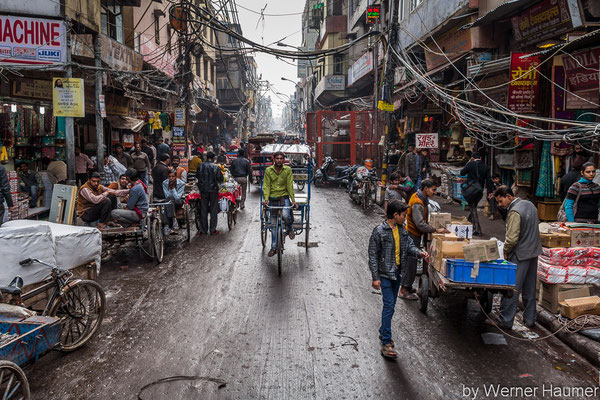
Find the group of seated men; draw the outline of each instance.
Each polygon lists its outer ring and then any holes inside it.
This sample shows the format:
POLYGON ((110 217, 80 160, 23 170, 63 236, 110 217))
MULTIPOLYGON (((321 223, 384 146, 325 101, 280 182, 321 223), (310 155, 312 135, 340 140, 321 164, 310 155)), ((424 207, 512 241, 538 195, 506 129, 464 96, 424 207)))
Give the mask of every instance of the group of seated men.
MULTIPOLYGON (((88 224, 97 224, 98 229, 126 227, 139 224, 146 215, 149 207, 148 192, 148 186, 139 178, 136 169, 130 168, 115 181, 105 186, 101 185, 101 175, 97 172, 91 173, 90 178, 79 189, 77 200, 77 212, 82 221, 88 224)), ((184 204, 183 195, 185 187, 185 182, 178 178, 178 169, 169 168, 169 156, 164 153, 152 172, 154 183, 153 194, 155 202, 170 201, 165 207, 165 223, 169 232, 172 228, 177 230, 176 213, 184 204)))

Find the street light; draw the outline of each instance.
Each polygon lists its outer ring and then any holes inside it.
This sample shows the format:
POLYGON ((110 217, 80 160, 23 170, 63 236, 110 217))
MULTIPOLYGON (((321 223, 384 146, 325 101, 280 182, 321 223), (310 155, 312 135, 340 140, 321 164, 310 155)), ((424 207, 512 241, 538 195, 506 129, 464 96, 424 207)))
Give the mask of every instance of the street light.
POLYGON ((295 84, 296 85, 298 85, 298 83, 294 81, 284 77, 281 77, 281 80, 284 81, 288 81, 295 84))

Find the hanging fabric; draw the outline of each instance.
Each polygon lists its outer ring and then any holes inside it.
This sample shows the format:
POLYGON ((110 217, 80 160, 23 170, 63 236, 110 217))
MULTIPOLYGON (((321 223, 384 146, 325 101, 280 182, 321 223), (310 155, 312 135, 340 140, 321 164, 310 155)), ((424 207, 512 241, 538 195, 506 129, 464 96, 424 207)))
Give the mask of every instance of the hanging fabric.
POLYGON ((548 141, 544 141, 542 151, 537 189, 536 190, 536 196, 546 198, 552 198, 554 195, 554 184, 553 182, 554 178, 552 172, 553 171, 551 155, 551 143, 548 141))

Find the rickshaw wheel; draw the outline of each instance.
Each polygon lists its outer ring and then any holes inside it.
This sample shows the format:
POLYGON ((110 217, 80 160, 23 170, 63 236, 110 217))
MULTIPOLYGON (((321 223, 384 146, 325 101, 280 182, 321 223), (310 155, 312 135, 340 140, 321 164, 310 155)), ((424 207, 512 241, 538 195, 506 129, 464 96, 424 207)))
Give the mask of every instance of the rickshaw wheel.
POLYGON ((233 226, 233 214, 231 210, 228 210, 227 213, 227 221, 228 229, 231 230, 233 226))
POLYGON ((308 222, 306 223, 305 232, 305 251, 308 251, 309 245, 309 236, 310 226, 308 222))
POLYGON ((427 274, 423 274, 419 276, 418 298, 419 304, 419 308, 421 312, 426 313, 428 305, 429 299, 429 280, 427 274))
POLYGON ((70 352, 79 349, 97 333, 102 322, 105 310, 106 299, 104 291, 100 285, 96 282, 91 280, 76 281, 65 289, 63 295, 57 297, 50 308, 48 315, 59 318, 61 326, 60 341, 61 344, 60 351, 65 352, 70 352))
POLYGON ((265 223, 263 222, 261 222, 261 237, 262 247, 264 248, 266 245, 266 243, 268 231, 265 227, 265 223))
POLYGON ((194 211, 195 223, 197 231, 197 232, 201 232, 200 212, 198 202, 197 204, 198 200, 194 200, 194 211))
POLYGON ((190 212, 190 208, 189 204, 184 206, 185 220, 187 237, 187 241, 190 242, 191 242, 191 233, 190 212))
POLYGON ((162 228, 162 224, 158 218, 154 218, 152 221, 151 232, 152 230, 152 243, 154 250, 154 258, 158 263, 162 262, 164 254, 164 238, 162 228))
POLYGON ((0 393, 3 399, 30 400, 30 390, 26 376, 22 369, 16 364, 14 362, 6 360, 0 360, 0 393))

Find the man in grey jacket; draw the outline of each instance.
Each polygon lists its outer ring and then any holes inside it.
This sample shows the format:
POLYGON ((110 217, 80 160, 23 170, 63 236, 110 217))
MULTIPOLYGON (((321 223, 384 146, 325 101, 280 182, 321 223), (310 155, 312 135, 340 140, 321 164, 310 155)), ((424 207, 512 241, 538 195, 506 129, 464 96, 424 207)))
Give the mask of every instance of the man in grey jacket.
POLYGON ((506 186, 501 186, 493 193, 499 205, 508 211, 504 249, 504 259, 517 264, 515 294, 509 298, 503 297, 500 308, 499 322, 500 328, 510 330, 512 328, 518 305, 519 294, 521 294, 524 308, 523 319, 526 326, 530 328, 535 325, 536 317, 536 295, 535 291, 537 275, 538 257, 542 252, 542 248, 539 229, 538 211, 534 204, 529 201, 514 197, 512 190, 506 186))
POLYGON ((401 282, 401 272, 409 256, 427 258, 427 252, 419 250, 414 244, 407 231, 404 227, 407 211, 407 205, 397 200, 389 202, 386 213, 386 219, 374 229, 370 238, 368 252, 370 269, 372 277, 372 287, 377 290, 381 290, 383 303, 381 326, 379 330, 379 336, 381 343, 381 354, 386 357, 395 358, 397 354, 394 349, 394 341, 392 340, 391 323, 401 282))
POLYGON ((417 189, 421 188, 420 187, 421 179, 421 174, 423 159, 420 153, 420 149, 414 148, 412 153, 407 154, 405 163, 406 163, 405 171, 407 176, 409 176, 417 189))

